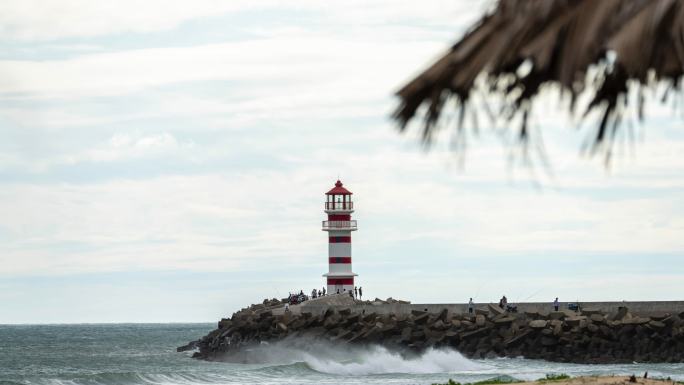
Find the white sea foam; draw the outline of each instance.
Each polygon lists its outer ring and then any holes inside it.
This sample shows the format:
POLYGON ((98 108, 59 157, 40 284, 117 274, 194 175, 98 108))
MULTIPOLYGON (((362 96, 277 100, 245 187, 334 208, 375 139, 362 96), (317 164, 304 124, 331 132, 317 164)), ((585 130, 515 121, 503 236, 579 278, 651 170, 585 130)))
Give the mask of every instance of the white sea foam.
POLYGON ((269 365, 287 365, 301 362, 306 364, 309 368, 322 373, 345 375, 360 375, 402 373, 410 374, 483 372, 490 369, 489 365, 467 359, 457 352, 451 349, 429 349, 418 355, 403 355, 380 346, 360 347, 354 347, 347 345, 327 343, 316 341, 287 340, 270 345, 264 345, 257 347, 247 354, 241 354, 239 360, 243 363, 259 363, 269 365))
POLYGON ((457 352, 453 350, 430 349, 418 356, 410 358, 404 357, 398 353, 391 352, 382 347, 374 346, 358 352, 355 357, 347 361, 335 361, 308 354, 304 361, 313 369, 317 371, 331 374, 360 375, 398 373, 424 374, 431 373, 444 373, 478 371, 482 369, 484 365, 467 359, 457 352))

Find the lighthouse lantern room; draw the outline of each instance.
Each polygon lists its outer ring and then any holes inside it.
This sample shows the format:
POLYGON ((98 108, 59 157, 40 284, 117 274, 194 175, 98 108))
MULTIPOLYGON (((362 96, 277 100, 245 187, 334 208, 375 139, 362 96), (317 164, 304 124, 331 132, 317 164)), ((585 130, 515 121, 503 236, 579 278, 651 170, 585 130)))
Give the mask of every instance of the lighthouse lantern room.
POLYGON ((353 211, 352 193, 343 187, 342 181, 338 180, 333 188, 326 193, 325 212, 328 216, 328 220, 322 222, 322 230, 328 232, 329 244, 329 257, 328 261, 329 269, 328 273, 323 275, 327 280, 327 290, 328 294, 347 293, 354 290, 354 277, 358 275, 352 272, 351 251, 351 232, 357 230, 356 220, 351 220, 351 215, 353 211))

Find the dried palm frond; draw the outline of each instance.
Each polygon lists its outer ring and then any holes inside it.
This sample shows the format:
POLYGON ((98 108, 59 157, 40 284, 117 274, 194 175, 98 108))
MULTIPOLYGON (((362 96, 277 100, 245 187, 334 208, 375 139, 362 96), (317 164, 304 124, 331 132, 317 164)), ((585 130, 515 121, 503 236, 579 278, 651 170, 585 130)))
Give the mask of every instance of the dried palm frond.
POLYGON ((494 10, 486 15, 442 57, 397 92, 401 102, 394 114, 402 132, 421 107, 425 106, 423 138, 427 140, 433 132, 447 100, 455 98, 461 111, 472 106, 472 97, 476 91, 499 95, 505 104, 498 114, 508 116, 520 115, 522 123, 518 135, 523 141, 528 135, 527 121, 530 103, 537 97, 542 86, 553 83, 570 96, 569 110, 574 112, 578 95, 583 92, 591 93, 584 115, 597 109, 601 114, 592 146, 594 150, 613 138, 620 124, 621 111, 628 102, 627 93, 631 86, 640 88, 637 107, 639 119, 643 117, 643 87, 656 82, 669 82, 670 90, 677 89, 684 70, 684 0, 500 0, 494 10), (475 80, 484 75, 484 86, 475 80), (589 78, 590 67, 595 76, 589 78))

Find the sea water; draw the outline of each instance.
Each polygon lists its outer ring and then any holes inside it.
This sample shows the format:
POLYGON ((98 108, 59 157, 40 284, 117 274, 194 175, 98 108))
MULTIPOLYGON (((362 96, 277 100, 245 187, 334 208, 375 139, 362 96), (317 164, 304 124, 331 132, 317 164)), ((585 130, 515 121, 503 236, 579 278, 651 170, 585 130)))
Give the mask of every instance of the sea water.
POLYGON ((127 384, 430 384, 436 382, 445 382, 450 378, 460 382, 471 382, 502 376, 531 381, 551 373, 565 373, 571 375, 640 375, 647 370, 651 377, 668 377, 684 381, 684 364, 574 365, 522 359, 504 359, 470 360, 451 349, 434 349, 417 356, 406 357, 377 346, 365 347, 351 347, 339 344, 328 344, 297 340, 262 345, 230 357, 230 362, 207 362, 189 358, 193 352, 176 353, 175 348, 206 334, 213 328, 215 324, 89 324, 85 325, 0 325, 0 384, 49 384, 72 385, 127 384))

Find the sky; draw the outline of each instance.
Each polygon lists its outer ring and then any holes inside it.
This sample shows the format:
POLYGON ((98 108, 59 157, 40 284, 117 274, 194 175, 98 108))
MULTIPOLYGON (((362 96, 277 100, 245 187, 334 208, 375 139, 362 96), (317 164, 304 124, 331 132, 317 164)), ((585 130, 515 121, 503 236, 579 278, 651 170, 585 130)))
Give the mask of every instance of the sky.
POLYGON ((533 107, 534 144, 543 142, 549 167, 533 149, 528 162, 513 142, 515 126, 479 119, 478 130, 468 130, 465 150, 452 147, 454 131, 447 118, 431 147, 421 144, 417 125, 401 135, 389 116, 398 103, 392 93, 447 49, 491 6, 491 1, 272 1, 164 0, 100 2, 85 0, 4 0, 0 10, 0 323, 191 322, 213 322, 251 303, 323 286, 327 263, 327 240, 322 228, 324 195, 339 177, 354 195, 359 230, 353 234, 353 268, 366 297, 407 299, 414 303, 493 302, 505 294, 510 302, 535 301, 662 300, 684 300, 684 136, 678 103, 659 104, 658 89, 647 94, 651 100, 644 123, 631 118, 618 137, 615 155, 607 168, 601 156, 589 157, 580 150, 595 125, 591 115, 584 123, 566 113, 555 89, 548 89, 533 107))

